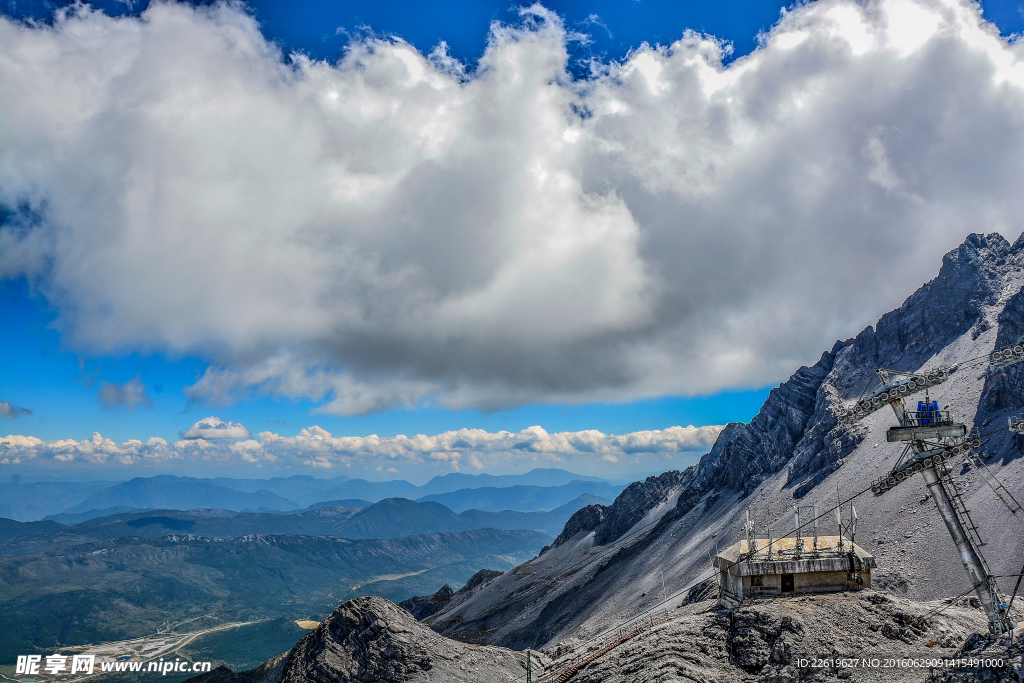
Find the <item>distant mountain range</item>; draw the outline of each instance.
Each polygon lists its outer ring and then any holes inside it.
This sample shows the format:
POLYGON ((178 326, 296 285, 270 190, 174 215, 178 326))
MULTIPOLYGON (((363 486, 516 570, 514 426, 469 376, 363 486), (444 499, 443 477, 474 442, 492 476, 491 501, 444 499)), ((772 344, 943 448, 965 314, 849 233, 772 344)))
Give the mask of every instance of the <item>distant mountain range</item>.
POLYGON ((33 521, 42 519, 47 515, 58 513, 84 500, 92 494, 106 489, 117 482, 110 481, 68 482, 64 481, 21 483, 15 483, 5 479, 0 482, 0 517, 24 521, 33 521))
POLYGON ((473 509, 487 511, 512 510, 534 511, 549 510, 582 495, 590 495, 613 500, 624 487, 610 484, 606 482, 582 481, 573 481, 559 486, 534 486, 518 485, 501 488, 490 487, 458 490, 450 492, 430 495, 417 499, 421 502, 431 502, 440 503, 457 512, 473 509))
POLYGON ((471 504, 472 493, 446 500, 437 500, 460 512, 472 508, 494 511, 509 509, 532 511, 553 509, 585 493, 611 499, 622 489, 603 480, 558 469, 536 469, 521 475, 471 475, 456 473, 435 477, 420 487, 403 480, 376 482, 342 476, 329 479, 319 479, 305 475, 262 480, 223 478, 204 479, 166 475, 137 478, 121 482, 44 482, 24 483, 0 482, 0 516, 20 521, 33 521, 48 517, 63 523, 74 523, 116 512, 144 509, 176 509, 221 508, 244 512, 283 512, 300 511, 314 505, 324 506, 325 501, 364 500, 372 503, 388 498, 429 500, 434 496, 468 490, 525 487, 502 495, 499 500, 488 502, 480 496, 471 504), (533 491, 527 487, 562 488, 574 482, 576 486, 546 493, 533 491))
POLYGON ((301 506, 266 489, 262 489, 252 492, 236 490, 192 478, 161 475, 147 478, 136 478, 117 484, 91 495, 79 504, 66 509, 65 513, 80 513, 95 509, 106 509, 118 506, 141 508, 190 509, 213 508, 224 508, 232 510, 255 510, 261 508, 275 510, 294 510, 301 506))
POLYGON ((386 499, 373 504, 358 501, 366 506, 328 506, 291 514, 253 513, 235 513, 222 509, 206 509, 182 511, 164 509, 120 512, 65 526, 51 520, 24 523, 0 518, 0 556, 11 557, 28 555, 118 538, 159 538, 166 535, 183 533, 212 538, 229 539, 255 534, 321 536, 332 536, 358 540, 369 539, 390 539, 443 532, 460 532, 487 528, 505 530, 537 530, 552 536, 559 533, 568 519, 580 508, 594 504, 608 504, 610 500, 584 494, 566 504, 548 512, 492 511, 468 510, 459 514, 436 502, 417 502, 406 499, 386 499))

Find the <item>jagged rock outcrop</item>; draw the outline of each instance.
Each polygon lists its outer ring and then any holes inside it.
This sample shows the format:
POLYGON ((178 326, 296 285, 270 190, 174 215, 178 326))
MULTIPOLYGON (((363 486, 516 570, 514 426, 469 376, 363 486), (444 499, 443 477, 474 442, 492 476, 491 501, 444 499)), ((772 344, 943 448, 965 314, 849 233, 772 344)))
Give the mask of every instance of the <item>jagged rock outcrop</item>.
POLYGON ((418 620, 422 621, 442 610, 447 609, 464 601, 493 579, 502 576, 504 572, 493 570, 483 569, 475 573, 459 591, 454 591, 447 583, 440 589, 430 596, 415 596, 399 603, 399 606, 408 611, 418 620))
POLYGON ((343 603, 315 629, 305 636, 288 654, 277 681, 265 680, 264 683, 339 683, 388 681, 446 683, 457 680, 480 680, 511 681, 521 676, 525 668, 525 658, 518 653, 494 647, 469 646, 440 636, 414 619, 411 614, 383 598, 368 596, 343 603))
POLYGON ((446 606, 455 592, 447 582, 439 590, 428 596, 414 596, 398 603, 400 607, 406 610, 418 620, 422 620, 436 613, 446 606))
POLYGON ((598 504, 592 504, 584 507, 574 513, 566 523, 564 528, 551 545, 542 549, 541 554, 552 548, 560 546, 582 531, 594 531, 605 518, 610 506, 598 504))
MULTIPOLYGON (((968 674, 935 679, 948 683, 972 681, 1017 681, 1006 676, 1012 663, 1019 665, 1021 648, 993 644, 975 635, 958 651, 968 633, 985 625, 981 610, 965 604, 951 605, 938 617, 930 604, 915 603, 868 590, 856 595, 823 595, 793 600, 767 600, 735 610, 713 610, 707 602, 704 611, 680 615, 641 633, 583 667, 572 679, 574 683, 611 683, 697 681, 708 683, 773 683, 833 680, 867 681, 880 679, 924 683, 930 676, 929 666, 900 665, 901 660, 932 660, 953 657, 956 651, 979 658, 1003 658, 1005 665, 991 668, 988 679, 984 672, 962 667, 968 674), (829 665, 813 664, 823 659, 829 665)), ((573 658, 573 648, 563 646, 564 659, 555 659, 554 667, 573 658)), ((953 673, 960 669, 940 669, 938 673, 953 673)))
POLYGON ((477 572, 467 580, 467 584, 458 592, 462 593, 475 591, 490 581, 504 574, 503 571, 483 569, 477 572))
POLYGON ((1020 631, 998 637, 975 633, 971 634, 951 658, 967 660, 966 664, 935 672, 928 678, 928 683, 1017 683, 1024 666, 1024 643, 1021 639, 1020 631))
MULTIPOLYGON (((991 412, 1006 410, 1014 411, 1024 408, 1024 366, 1019 364, 994 370, 987 379, 981 403, 984 410, 991 412)), ((998 330, 995 349, 1003 349, 1024 343, 1024 288, 1009 299, 998 319, 998 330)))
POLYGON ((800 641, 805 629, 800 617, 786 614, 780 617, 773 605, 766 605, 760 608, 750 607, 729 612, 723 612, 721 618, 728 621, 727 639, 730 661, 737 666, 749 672, 759 672, 770 662, 783 667, 790 663, 794 644, 800 641))
POLYGON ((595 544, 604 545, 620 537, 638 522, 653 508, 667 500, 671 496, 678 492, 684 480, 684 473, 677 471, 670 471, 657 476, 648 477, 645 481, 632 483, 618 496, 606 512, 602 521, 595 529, 595 544))
MULTIPOLYGON (((685 511, 709 491, 735 490, 747 495, 792 460, 819 408, 819 395, 824 381, 832 369, 838 354, 847 344, 840 341, 813 366, 800 368, 789 380, 771 391, 763 407, 749 424, 731 425, 719 437, 709 454, 702 458, 684 495, 680 496, 678 504, 680 511, 685 511)), ((828 428, 821 430, 823 437, 828 428)))
MULTIPOLYGON (((387 600, 373 595, 348 601, 338 606, 331 615, 305 636, 290 650, 251 670, 237 673, 222 666, 210 672, 188 679, 188 683, 375 683, 386 681, 397 683, 512 682, 522 678, 527 666, 524 654, 497 647, 466 645, 439 635, 420 623, 408 612, 387 600)), ((541 667, 548 661, 542 655, 534 655, 534 667, 541 667)))

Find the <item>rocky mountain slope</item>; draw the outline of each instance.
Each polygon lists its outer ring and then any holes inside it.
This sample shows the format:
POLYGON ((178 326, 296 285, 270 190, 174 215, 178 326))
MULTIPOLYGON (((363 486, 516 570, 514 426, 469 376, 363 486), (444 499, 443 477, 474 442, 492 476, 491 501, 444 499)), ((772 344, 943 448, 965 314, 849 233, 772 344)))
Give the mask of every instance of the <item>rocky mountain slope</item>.
POLYGON ((454 591, 447 583, 430 596, 415 596, 401 602, 399 606, 411 613, 415 618, 421 621, 444 609, 449 609, 466 600, 494 579, 502 575, 501 571, 484 569, 473 575, 460 590, 454 591))
MULTIPOLYGON (((860 681, 896 680, 901 682, 926 681, 931 673, 928 663, 956 656, 969 634, 986 628, 981 611, 966 599, 933 617, 934 603, 921 604, 872 591, 854 594, 835 594, 762 601, 736 610, 712 610, 708 601, 674 613, 663 623, 656 623, 578 670, 572 683, 603 683, 701 681, 708 683, 779 682, 834 679, 860 681)), ((992 642, 985 653, 975 651, 975 656, 1000 657, 1007 649, 992 642)), ((993 682, 1020 660, 1018 647, 1014 663, 1004 657, 1005 667, 993 668, 993 682)), ((579 652, 578 643, 562 643, 554 648, 579 652)), ((559 669, 576 655, 557 658, 551 668, 559 669)), ((582 648, 584 658, 606 640, 582 648)))
MULTIPOLYGON (((929 663, 962 656, 999 660, 984 677, 971 667, 937 667, 938 675, 950 674, 949 681, 1001 680, 1020 665, 1022 631, 1015 632, 1013 647, 1008 638, 988 640, 972 635, 987 625, 976 598, 920 603, 870 590, 858 592, 764 600, 735 610, 716 609, 711 599, 661 611, 631 623, 613 624, 588 642, 573 637, 532 654, 533 681, 552 683, 571 670, 573 683, 616 683, 690 681, 709 683, 775 683, 833 679, 863 681, 891 680, 923 682, 932 674, 929 663)), ((436 634, 400 607, 377 597, 363 597, 344 603, 291 649, 251 670, 236 673, 224 668, 190 679, 189 683, 350 683, 367 681, 471 683, 524 680, 526 653, 499 647, 468 645, 436 634)))
MULTIPOLYGON (((191 683, 306 683, 332 681, 342 683, 389 681, 407 683, 467 683, 471 682, 508 683, 524 678, 527 655, 502 648, 471 646, 442 637, 420 623, 407 612, 384 598, 362 597, 343 603, 328 617, 287 652, 250 671, 237 674, 223 668, 191 679, 191 683)), ((539 670, 548 662, 545 658, 534 656, 533 664, 539 670)))
MULTIPOLYGON (((730 424, 697 466, 632 484, 609 506, 587 506, 576 513, 550 549, 488 584, 468 599, 426 618, 431 627, 456 639, 518 648, 546 646, 569 637, 583 638, 646 609, 712 575, 708 565, 716 549, 737 541, 748 508, 764 534, 771 523, 776 537, 791 531, 794 503, 831 509, 838 499, 866 490, 873 480, 889 470, 902 452, 899 444, 886 444, 885 432, 893 418, 881 411, 852 426, 838 424, 836 414, 859 397, 879 367, 918 372, 965 362, 1024 339, 1024 234, 1012 245, 999 235, 973 235, 944 257, 938 276, 853 339, 838 342, 812 366, 802 368, 772 392, 760 412, 749 424, 730 424)), ((865 494, 855 500, 859 517, 857 540, 877 557, 876 585, 918 600, 954 595, 970 588, 954 547, 918 477, 877 498, 865 494)), ((963 365, 930 394, 957 419, 986 431, 1005 425, 1007 416, 1024 407, 1024 366, 988 371, 986 364, 963 365)), ((987 559, 995 574, 1016 575, 1024 555, 1023 528, 969 467, 956 468, 972 514, 981 523, 987 559)), ((987 438, 981 452, 992 469, 1013 491, 1020 492, 1024 478, 1021 439, 1002 431, 987 438)), ((833 514, 822 520, 822 533, 836 533, 833 514)))

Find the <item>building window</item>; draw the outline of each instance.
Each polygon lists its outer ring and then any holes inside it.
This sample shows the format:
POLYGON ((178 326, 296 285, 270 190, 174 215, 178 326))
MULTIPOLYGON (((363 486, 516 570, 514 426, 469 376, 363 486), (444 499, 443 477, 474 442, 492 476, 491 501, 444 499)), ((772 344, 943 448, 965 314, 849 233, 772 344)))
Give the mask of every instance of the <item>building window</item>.
POLYGON ((751 585, 755 587, 763 587, 763 576, 759 575, 755 575, 751 577, 751 585))

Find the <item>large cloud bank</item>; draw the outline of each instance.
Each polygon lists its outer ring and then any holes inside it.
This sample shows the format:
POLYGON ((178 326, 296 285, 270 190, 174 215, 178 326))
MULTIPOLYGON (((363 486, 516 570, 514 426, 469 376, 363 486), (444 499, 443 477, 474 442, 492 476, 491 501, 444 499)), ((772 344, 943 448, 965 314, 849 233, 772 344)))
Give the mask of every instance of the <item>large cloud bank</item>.
POLYGON ((711 38, 689 33, 669 46, 638 49, 621 63, 594 64, 592 78, 576 81, 567 73, 566 32, 557 17, 535 5, 517 26, 495 26, 478 69, 470 73, 439 49, 426 56, 396 39, 356 42, 337 65, 281 55, 239 5, 154 4, 139 18, 116 19, 78 7, 47 27, 0 20, 0 61, 4 124, 0 133, 0 202, 15 213, 0 230, 0 271, 6 277, 28 276, 57 308, 67 343, 87 351, 153 350, 206 357, 211 369, 189 389, 190 399, 224 403, 254 390, 317 401, 326 413, 355 414, 428 399, 452 407, 497 407, 530 401, 617 400, 668 393, 696 393, 775 382, 897 304, 938 269, 939 257, 973 231, 999 231, 1010 239, 1024 231, 1024 44, 1002 40, 972 2, 952 0, 819 0, 786 13, 756 52, 723 67, 723 47, 711 38))
MULTIPOLYGON (((0 438, 0 465, 169 465, 203 463, 218 464, 250 463, 313 468, 354 467, 369 470, 401 471, 396 466, 426 466, 443 469, 521 468, 525 465, 579 465, 640 464, 644 455, 672 458, 673 454, 694 454, 708 450, 721 431, 722 426, 678 427, 611 436, 595 430, 549 433, 537 425, 517 433, 464 429, 431 436, 361 437, 335 437, 318 426, 303 429, 296 437, 283 437, 270 432, 260 433, 259 438, 217 443, 200 438, 186 439, 172 443, 157 437, 118 443, 97 433, 89 440, 44 441, 33 436, 11 435, 0 438)), ((217 418, 205 418, 189 431, 217 429, 197 426, 217 418)), ((245 427, 231 423, 236 431, 245 427)))

